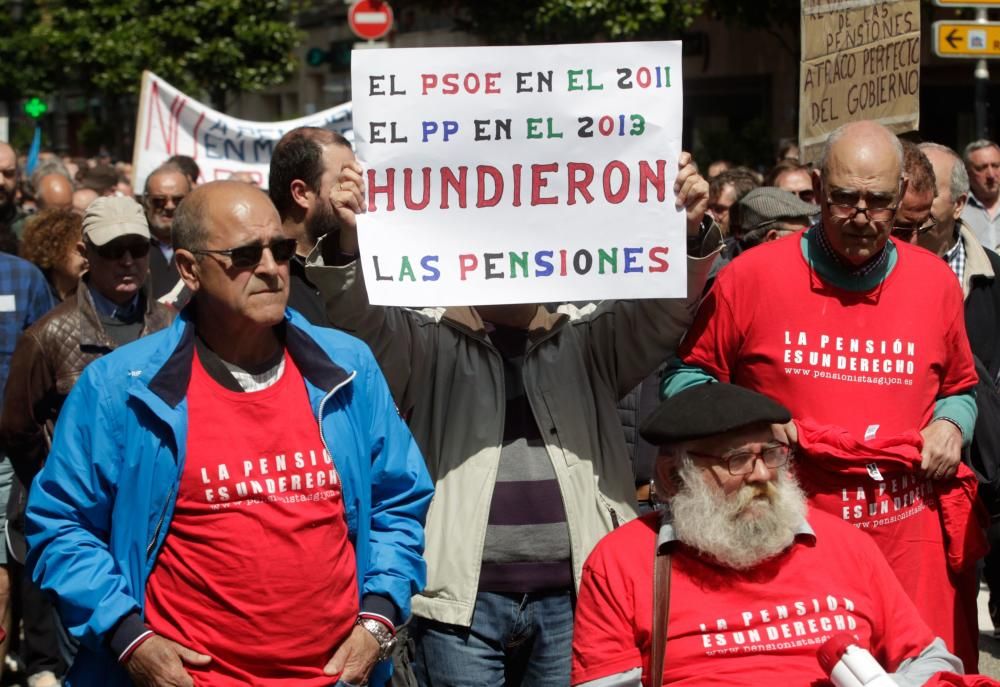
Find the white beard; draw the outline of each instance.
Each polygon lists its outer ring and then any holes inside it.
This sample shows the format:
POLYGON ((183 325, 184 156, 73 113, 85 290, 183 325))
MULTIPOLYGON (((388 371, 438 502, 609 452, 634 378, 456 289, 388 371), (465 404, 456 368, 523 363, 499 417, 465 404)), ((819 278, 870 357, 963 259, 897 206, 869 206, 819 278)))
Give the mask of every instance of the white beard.
POLYGON ((789 473, 787 465, 779 468, 776 480, 763 485, 744 485, 736 492, 728 495, 706 483, 702 471, 686 456, 680 456, 679 476, 682 486, 670 500, 674 531, 678 540, 708 556, 723 566, 735 569, 747 569, 779 554, 792 544, 797 529, 805 520, 806 507, 805 496, 794 477, 789 473))

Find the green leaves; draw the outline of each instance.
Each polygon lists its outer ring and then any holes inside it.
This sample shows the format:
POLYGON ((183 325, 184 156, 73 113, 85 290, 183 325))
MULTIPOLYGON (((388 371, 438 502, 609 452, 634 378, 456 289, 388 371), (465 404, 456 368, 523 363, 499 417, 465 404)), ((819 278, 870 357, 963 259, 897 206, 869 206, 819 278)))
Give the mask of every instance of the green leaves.
POLYGON ((83 91, 117 95, 137 93, 143 69, 149 69, 181 89, 195 94, 261 90, 285 80, 294 70, 293 50, 302 38, 292 21, 302 3, 295 0, 196 0, 189 2, 154 0, 79 0, 64 2, 21 0, 22 16, 16 23, 7 13, 0 13, 0 91, 16 96, 49 91, 71 84, 83 91))

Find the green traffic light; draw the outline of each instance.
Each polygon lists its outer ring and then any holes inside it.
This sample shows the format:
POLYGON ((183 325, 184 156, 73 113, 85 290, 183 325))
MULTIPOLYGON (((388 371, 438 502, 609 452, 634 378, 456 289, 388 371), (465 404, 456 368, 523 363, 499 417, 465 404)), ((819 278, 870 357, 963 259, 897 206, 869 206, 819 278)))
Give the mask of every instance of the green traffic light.
POLYGON ((24 106, 24 112, 34 119, 37 119, 47 112, 48 108, 47 104, 37 97, 32 97, 24 106))
POLYGON ((308 65, 315 67, 322 65, 327 60, 327 52, 319 48, 312 48, 307 52, 306 59, 308 65))

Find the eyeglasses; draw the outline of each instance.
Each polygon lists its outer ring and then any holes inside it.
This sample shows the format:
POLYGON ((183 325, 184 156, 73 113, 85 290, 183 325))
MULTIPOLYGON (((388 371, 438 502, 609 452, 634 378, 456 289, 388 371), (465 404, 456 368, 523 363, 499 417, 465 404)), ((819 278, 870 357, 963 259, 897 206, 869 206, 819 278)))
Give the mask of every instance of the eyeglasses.
POLYGON ((884 221, 892 219, 898 207, 895 203, 895 195, 881 194, 871 194, 863 195, 857 191, 838 189, 831 191, 827 198, 827 203, 833 216, 842 219, 851 219, 862 211, 870 221, 884 221), (861 200, 865 203, 864 208, 858 205, 861 200))
POLYGON ((156 195, 150 195, 146 197, 149 204, 152 208, 158 211, 161 211, 167 207, 168 202, 172 203, 174 207, 178 206, 183 200, 187 196, 183 195, 178 196, 156 195))
POLYGON ((799 191, 792 191, 790 192, 799 197, 803 202, 813 203, 815 198, 815 193, 813 189, 804 189, 799 191))
POLYGON ((914 227, 894 225, 891 230, 892 236, 898 238, 903 241, 908 242, 912 241, 914 235, 921 236, 933 230, 938 225, 938 221, 932 216, 928 221, 919 227, 914 227))
POLYGON ((211 250, 207 249, 191 251, 195 254, 210 254, 224 255, 229 257, 233 267, 239 269, 245 269, 254 268, 261 262, 265 248, 269 250, 276 263, 283 263, 288 261, 295 255, 296 240, 292 238, 274 239, 268 245, 258 244, 252 244, 229 249, 211 250))
POLYGON ((777 468, 786 464, 794 452, 789 445, 779 442, 763 446, 759 452, 744 451, 725 456, 720 456, 692 451, 687 451, 690 455, 714 460, 725 465, 732 476, 740 476, 750 474, 754 471, 757 459, 761 459, 767 468, 777 468))
POLYGON ((133 259, 140 259, 146 257, 149 252, 151 244, 149 240, 138 237, 133 238, 127 237, 123 237, 111 241, 103 245, 98 246, 88 241, 89 246, 95 251, 100 258, 110 261, 118 261, 128 252, 133 259))

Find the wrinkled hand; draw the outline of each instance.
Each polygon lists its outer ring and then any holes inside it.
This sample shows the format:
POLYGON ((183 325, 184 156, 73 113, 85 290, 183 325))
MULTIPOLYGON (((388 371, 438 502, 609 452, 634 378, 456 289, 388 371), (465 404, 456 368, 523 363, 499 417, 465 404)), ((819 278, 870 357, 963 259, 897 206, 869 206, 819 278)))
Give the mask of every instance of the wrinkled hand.
POLYGON ((697 236, 699 228, 708 206, 709 192, 708 182, 700 175, 692 162, 692 155, 686 151, 681 153, 678 162, 679 170, 674 187, 677 207, 685 208, 687 216, 687 232, 689 236, 697 236))
POLYGON ((351 161, 344 164, 330 192, 330 201, 340 229, 340 250, 349 253, 357 253, 357 227, 356 216, 365 212, 365 186, 362 167, 355 161, 351 161))
POLYGON ((162 637, 155 635, 142 643, 127 660, 125 667, 134 685, 138 687, 194 687, 193 680, 184 667, 185 664, 197 666, 207 665, 211 661, 210 657, 193 651, 177 643, 162 637))
POLYGON ((772 431, 776 440, 787 444, 793 447, 798 446, 797 428, 793 421, 783 424, 771 424, 772 431))
POLYGON ((324 668, 324 673, 331 676, 338 675, 341 681, 354 685, 362 685, 366 683, 370 673, 376 662, 379 651, 379 643, 370 632, 361 626, 355 626, 351 634, 337 649, 333 656, 324 668))
POLYGON ((937 420, 932 422, 921 431, 924 442, 921 467, 926 478, 938 480, 949 479, 956 474, 961 457, 962 445, 962 433, 952 422, 945 420, 937 420))

